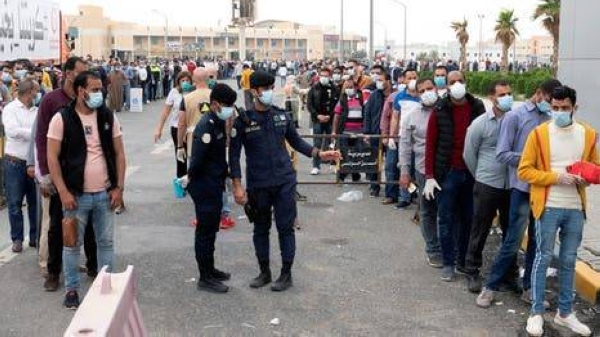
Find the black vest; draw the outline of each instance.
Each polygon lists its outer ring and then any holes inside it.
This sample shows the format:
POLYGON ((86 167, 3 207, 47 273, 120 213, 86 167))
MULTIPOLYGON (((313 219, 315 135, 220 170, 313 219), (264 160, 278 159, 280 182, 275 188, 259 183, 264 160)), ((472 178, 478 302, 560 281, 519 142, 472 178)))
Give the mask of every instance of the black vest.
MULTIPOLYGON (((454 125, 452 116, 453 106, 449 96, 447 96, 437 102, 434 112, 437 116, 438 130, 438 135, 436 147, 434 167, 434 178, 441 184, 450 168, 450 156, 451 158, 454 139, 454 125)), ((479 116, 485 112, 485 107, 482 101, 469 94, 466 95, 467 102, 471 107, 471 113, 469 125, 479 116)))
MULTIPOLYGON (((75 102, 66 107, 60 112, 63 120, 64 128, 59 160, 61 167, 63 178, 68 189, 72 193, 79 195, 83 194, 84 178, 84 173, 87 155, 87 147, 86 138, 82 122, 75 109, 75 102)), ((97 109, 97 117, 98 131, 102 149, 106 163, 110 184, 107 188, 108 191, 118 186, 116 170, 116 157, 113 144, 113 128, 114 116, 112 112, 103 105, 97 109)))

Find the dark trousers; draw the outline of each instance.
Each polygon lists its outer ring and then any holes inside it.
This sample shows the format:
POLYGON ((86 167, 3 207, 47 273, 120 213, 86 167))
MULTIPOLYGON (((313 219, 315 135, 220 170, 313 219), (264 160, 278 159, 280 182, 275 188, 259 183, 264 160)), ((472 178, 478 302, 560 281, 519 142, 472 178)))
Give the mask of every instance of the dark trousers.
POLYGON ((492 226, 493 219, 499 212, 499 220, 498 224, 502 231, 504 240, 507 231, 509 220, 510 198, 510 190, 495 188, 476 181, 473 190, 474 214, 465 266, 471 273, 478 274, 482 265, 482 257, 485 244, 492 226))
MULTIPOLYGON (((379 193, 380 189, 379 179, 379 175, 381 171, 382 170, 378 169, 378 173, 373 173, 367 174, 369 181, 373 183, 370 186, 370 190, 373 192, 379 193)), ((370 141, 370 145, 375 156, 376 157, 379 163, 379 146, 380 140, 378 137, 377 139, 371 138, 370 141)))
POLYGON ((197 205, 196 210, 196 216, 198 223, 195 232, 195 255, 199 270, 202 270, 203 263, 207 263, 207 261, 214 261, 214 255, 216 236, 218 231, 221 218, 221 211, 202 211, 197 205))
POLYGON ((156 100, 158 88, 158 82, 151 82, 147 85, 149 86, 149 100, 152 101, 156 100))
POLYGON ((167 78, 163 78, 162 82, 163 92, 163 97, 167 97, 170 91, 170 80, 167 78))
MULTIPOLYGON (((340 148, 344 148, 353 147, 358 146, 356 145, 360 143, 358 138, 352 138, 342 137, 338 139, 339 145, 340 148)), ((356 182, 360 181, 361 175, 360 173, 353 173, 351 174, 352 178, 352 182, 356 182)), ((346 178, 348 174, 346 173, 338 173, 338 177, 339 181, 343 182, 346 178)))
MULTIPOLYGON (((177 178, 181 178, 187 174, 187 163, 186 161, 182 162, 176 159, 175 157, 176 167, 176 172, 177 178)), ((172 127, 171 126, 170 130, 175 150, 175 155, 177 152, 177 136, 178 128, 172 127)))
POLYGON ((294 223, 297 216, 295 193, 296 191, 296 181, 291 181, 287 183, 279 186, 266 188, 257 188, 248 191, 248 199, 251 205, 257 210, 258 214, 255 220, 253 240, 256 254, 258 261, 268 261, 270 256, 270 245, 269 236, 272 223, 272 213, 274 212, 281 253, 282 262, 291 263, 294 261, 296 246, 295 240, 294 223))
MULTIPOLYGON (((49 213, 50 217, 50 225, 48 233, 48 247, 49 251, 48 260, 48 273, 54 275, 59 275, 62 267, 63 244, 62 235, 62 230, 63 210, 59 195, 57 194, 51 196, 49 213)), ((87 260, 86 264, 87 270, 98 270, 97 253, 97 248, 94 231, 93 230, 92 219, 88 219, 88 223, 84 235, 84 249, 87 260)))
POLYGON ((473 179, 469 171, 465 169, 459 170, 453 169, 448 172, 441 185, 441 191, 437 194, 438 204, 438 221, 439 239, 442 250, 443 266, 457 266, 464 267, 470 234, 471 225, 473 217, 473 179))
MULTIPOLYGON (((330 135, 332 131, 332 123, 324 123, 314 122, 313 125, 313 135, 330 135)), ((326 151, 328 149, 331 139, 327 138, 314 138, 314 147, 322 151, 326 151)), ((313 160, 313 168, 320 168, 321 161, 319 157, 313 157, 312 162, 313 160)))
POLYGON ((239 90, 241 90, 242 86, 241 88, 241 77, 242 77, 241 75, 237 75, 236 78, 236 82, 239 90))

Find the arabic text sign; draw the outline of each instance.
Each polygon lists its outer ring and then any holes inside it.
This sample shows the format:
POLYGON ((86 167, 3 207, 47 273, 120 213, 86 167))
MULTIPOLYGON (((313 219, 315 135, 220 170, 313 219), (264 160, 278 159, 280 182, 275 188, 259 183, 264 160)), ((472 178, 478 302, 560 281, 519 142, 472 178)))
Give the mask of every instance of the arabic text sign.
POLYGON ((365 145, 362 139, 357 142, 356 146, 344 147, 341 148, 342 156, 343 158, 340 164, 340 173, 378 173, 378 152, 366 143, 365 145))
POLYGON ((0 7, 0 59, 5 60, 20 58, 25 58, 37 60, 46 59, 58 59, 60 56, 61 40, 60 25, 60 13, 58 4, 47 0, 2 0, 3 4, 0 7))

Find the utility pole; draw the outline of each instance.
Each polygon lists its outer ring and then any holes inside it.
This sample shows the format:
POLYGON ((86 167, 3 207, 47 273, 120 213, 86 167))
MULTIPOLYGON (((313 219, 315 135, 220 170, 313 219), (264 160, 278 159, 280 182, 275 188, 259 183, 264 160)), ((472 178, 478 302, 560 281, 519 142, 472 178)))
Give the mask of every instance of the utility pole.
POLYGON ((483 57, 483 42, 482 23, 485 16, 482 14, 478 14, 478 17, 480 21, 479 41, 479 53, 480 61, 485 61, 485 59, 483 57))
POLYGON ((374 0, 370 0, 370 18, 369 39, 369 63, 371 66, 374 62, 375 55, 374 50, 374 0))
POLYGON ((344 58, 344 51, 343 47, 344 41, 344 0, 340 0, 340 11, 341 9, 340 18, 340 24, 339 45, 339 56, 338 56, 340 64, 343 62, 344 58))

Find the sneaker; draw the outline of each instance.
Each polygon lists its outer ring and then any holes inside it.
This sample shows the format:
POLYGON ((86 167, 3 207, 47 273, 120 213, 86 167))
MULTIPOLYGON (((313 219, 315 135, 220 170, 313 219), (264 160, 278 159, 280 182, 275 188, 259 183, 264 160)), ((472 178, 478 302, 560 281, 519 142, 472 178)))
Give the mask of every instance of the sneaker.
POLYGON ((429 266, 434 268, 439 269, 443 268, 443 261, 440 255, 429 255, 427 258, 427 262, 429 266))
POLYGON ((481 292, 478 296, 476 300, 476 303, 478 307, 483 308, 489 308, 494 300, 494 291, 491 290, 486 288, 483 288, 481 292))
POLYGON ((452 266, 444 266, 442 271, 442 275, 441 278, 443 281, 450 282, 454 281, 456 275, 455 274, 454 267, 452 266))
POLYGON ((63 304, 66 309, 76 310, 80 304, 79 301, 78 293, 76 291, 72 290, 66 293, 63 304))
POLYGON ((542 315, 537 314, 539 315, 530 316, 527 320, 527 324, 526 329, 527 333, 531 336, 537 337, 541 337, 543 334, 543 328, 544 320, 542 316, 542 315))
POLYGON ((31 241, 31 239, 28 244, 30 246, 28 247, 34 248, 38 247, 37 246, 35 241, 31 241))
POLYGON ((12 248, 12 252, 17 253, 18 253, 22 252, 23 248, 22 241, 18 240, 17 240, 13 242, 12 248))
POLYGON ((560 326, 565 327, 569 329, 575 333, 584 336, 590 336, 592 332, 588 326, 580 322, 574 313, 572 313, 566 317, 562 317, 558 311, 554 318, 554 323, 560 326))
POLYGON ((212 278, 208 278, 202 279, 202 278, 198 281, 197 285, 197 289, 200 290, 209 292, 214 293, 224 293, 228 292, 229 288, 229 287, 223 284, 222 282, 212 278))
POLYGON ((310 173, 310 175, 318 175, 320 170, 318 169, 320 168, 313 168, 310 173))
POLYGON ((227 216, 223 216, 221 219, 220 225, 220 229, 229 229, 235 227, 236 223, 235 222, 231 217, 227 216))
POLYGON ((482 283, 481 279, 478 274, 473 274, 475 275, 467 275, 467 287, 469 292, 474 293, 476 294, 481 292, 482 288, 482 283))
POLYGON ((374 198, 379 197, 380 191, 378 190, 370 190, 370 197, 374 198))
MULTIPOLYGON (((521 298, 522 301, 529 305, 531 305, 533 304, 531 288, 523 291, 521 298)), ((549 309, 550 307, 550 303, 546 300, 545 299, 543 305, 545 309, 549 309)))
POLYGON ((398 209, 404 209, 410 206, 411 204, 411 202, 407 201, 400 201, 395 207, 398 209))
POLYGON ((59 275, 52 274, 48 274, 43 286, 46 291, 53 292, 58 290, 59 286, 59 275))
POLYGON ((381 204, 384 205, 390 205, 395 203, 396 201, 394 199, 387 197, 383 199, 382 198, 381 204))
POLYGON ((463 266, 457 266, 455 267, 455 271, 457 274, 464 275, 471 275, 473 272, 470 270, 463 266))
POLYGON ((220 270, 216 268, 214 268, 211 273, 211 277, 216 280, 221 282, 230 280, 231 276, 231 274, 220 270))

